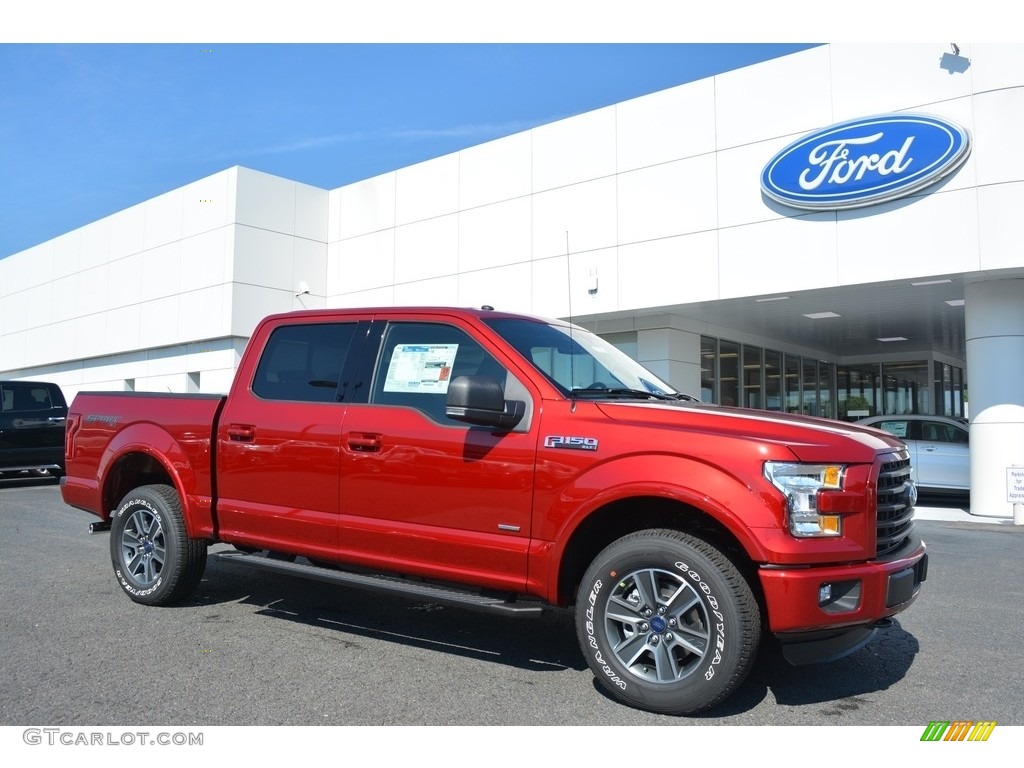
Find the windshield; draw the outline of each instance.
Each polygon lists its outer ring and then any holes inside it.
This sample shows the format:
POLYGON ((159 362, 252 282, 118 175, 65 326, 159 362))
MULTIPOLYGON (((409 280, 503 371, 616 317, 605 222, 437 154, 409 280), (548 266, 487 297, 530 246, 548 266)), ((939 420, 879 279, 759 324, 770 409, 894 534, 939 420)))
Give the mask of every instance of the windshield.
POLYGON ((606 394, 610 391, 633 392, 675 398, 679 396, 675 390, 627 355, 596 335, 584 329, 514 318, 495 318, 484 321, 530 362, 566 395, 573 393, 578 396, 606 394))

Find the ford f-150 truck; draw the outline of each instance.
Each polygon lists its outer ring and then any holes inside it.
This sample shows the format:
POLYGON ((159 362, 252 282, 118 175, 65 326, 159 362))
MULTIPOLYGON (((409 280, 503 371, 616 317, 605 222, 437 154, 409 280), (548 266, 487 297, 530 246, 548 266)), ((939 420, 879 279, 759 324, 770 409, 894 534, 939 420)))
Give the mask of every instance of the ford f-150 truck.
POLYGON ((134 602, 157 606, 187 599, 202 579, 210 543, 231 544, 216 555, 223 561, 515 616, 533 616, 546 606, 575 607, 578 642, 598 681, 621 702, 655 712, 692 715, 722 702, 745 680, 763 640, 772 640, 793 664, 829 660, 857 650, 886 620, 913 603, 926 576, 926 548, 913 531, 914 490, 908 451, 895 437, 874 429, 765 411, 709 406, 680 393, 596 335, 564 322, 499 312, 488 307, 315 310, 271 316, 257 325, 227 396, 82 392, 72 403, 66 429, 64 501, 102 518, 93 527, 109 527, 112 565, 121 588, 134 602))

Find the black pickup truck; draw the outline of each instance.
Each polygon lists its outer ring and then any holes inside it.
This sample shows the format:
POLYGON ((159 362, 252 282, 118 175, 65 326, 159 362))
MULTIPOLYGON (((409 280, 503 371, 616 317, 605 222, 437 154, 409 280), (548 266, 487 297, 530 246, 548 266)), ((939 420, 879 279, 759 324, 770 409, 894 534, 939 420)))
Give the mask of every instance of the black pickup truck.
POLYGON ((58 477, 63 474, 65 466, 64 451, 64 436, 68 406, 61 390, 55 383, 32 381, 0 381, 0 475, 27 472, 58 477))

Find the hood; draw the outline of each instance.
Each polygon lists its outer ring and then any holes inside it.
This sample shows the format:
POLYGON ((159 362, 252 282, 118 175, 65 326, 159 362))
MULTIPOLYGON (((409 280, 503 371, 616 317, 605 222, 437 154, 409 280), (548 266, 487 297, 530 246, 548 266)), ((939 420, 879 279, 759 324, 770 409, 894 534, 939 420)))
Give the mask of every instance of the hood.
POLYGON ((597 404, 601 411, 610 419, 641 424, 649 427, 692 430, 785 446, 801 461, 815 462, 828 461, 872 461, 878 453, 905 448, 904 443, 889 433, 870 427, 834 420, 768 411, 682 402, 678 403, 655 401, 604 401, 597 404))

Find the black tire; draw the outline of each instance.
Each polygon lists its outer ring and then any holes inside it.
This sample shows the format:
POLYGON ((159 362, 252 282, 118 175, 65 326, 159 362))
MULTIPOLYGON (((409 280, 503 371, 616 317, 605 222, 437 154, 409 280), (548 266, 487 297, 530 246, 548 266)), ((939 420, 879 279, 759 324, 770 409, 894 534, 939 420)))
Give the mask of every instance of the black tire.
POLYGON ((756 657, 761 631, 760 609, 748 583, 727 557, 703 540, 674 530, 646 530, 630 534, 612 543, 597 556, 583 578, 577 598, 577 633, 584 656, 601 685, 622 702, 647 711, 675 715, 696 714, 723 702, 744 681, 756 657))
POLYGON ((149 485, 139 487, 126 495, 112 518, 110 545, 112 563, 120 586, 133 601, 148 605, 165 605, 180 601, 191 594, 202 577, 207 559, 208 541, 188 538, 180 501, 174 489, 166 485, 149 485))

